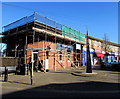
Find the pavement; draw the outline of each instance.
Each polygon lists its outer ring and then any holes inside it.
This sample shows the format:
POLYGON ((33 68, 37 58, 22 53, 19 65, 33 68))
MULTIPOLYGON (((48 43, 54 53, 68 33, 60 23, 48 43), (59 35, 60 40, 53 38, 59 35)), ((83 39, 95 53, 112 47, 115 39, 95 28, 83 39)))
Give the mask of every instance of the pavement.
POLYGON ((13 98, 11 99, 22 98, 32 98, 49 97, 75 97, 84 98, 88 97, 97 98, 104 97, 115 98, 119 98, 120 96, 120 87, 119 76, 120 72, 114 71, 100 70, 98 65, 93 68, 93 74, 84 74, 85 70, 85 68, 84 67, 76 68, 72 68, 60 69, 56 71, 53 70, 45 73, 43 72, 34 72, 33 79, 33 85, 31 85, 30 79, 30 75, 19 75, 9 74, 9 77, 8 82, 3 82, 2 76, 0 80, 1 94, 2 98, 4 99, 13 98))

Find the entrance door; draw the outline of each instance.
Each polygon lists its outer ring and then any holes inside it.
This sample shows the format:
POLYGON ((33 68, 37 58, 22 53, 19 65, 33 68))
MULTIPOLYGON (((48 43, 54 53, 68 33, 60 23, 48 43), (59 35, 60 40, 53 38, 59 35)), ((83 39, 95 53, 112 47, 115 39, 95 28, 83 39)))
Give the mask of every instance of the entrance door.
POLYGON ((32 57, 34 62, 38 60, 38 52, 33 52, 33 57, 32 57))
POLYGON ((33 67, 34 71, 36 68, 34 67, 38 67, 38 52, 32 52, 32 59, 33 67))

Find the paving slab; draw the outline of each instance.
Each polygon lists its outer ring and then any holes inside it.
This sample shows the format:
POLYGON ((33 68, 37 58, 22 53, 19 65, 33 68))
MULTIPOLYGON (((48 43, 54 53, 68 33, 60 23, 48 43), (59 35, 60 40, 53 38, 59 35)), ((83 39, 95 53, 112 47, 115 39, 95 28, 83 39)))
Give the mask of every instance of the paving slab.
POLYGON ((87 75, 82 73, 86 71, 85 70, 84 68, 65 68, 67 69, 62 69, 55 71, 53 70, 45 73, 43 72, 34 72, 33 81, 33 85, 30 85, 30 77, 29 75, 23 76, 25 75, 15 75, 13 74, 9 75, 9 77, 8 82, 2 82, 2 78, 0 81, 0 84, 2 84, 1 89, 2 87, 2 94, 4 98, 11 97, 16 97, 20 95, 20 97, 49 97, 47 96, 52 97, 53 95, 51 94, 56 94, 55 97, 56 97, 60 96, 57 94, 60 94, 62 98, 62 96, 66 96, 72 97, 70 96, 84 97, 82 96, 86 97, 82 94, 89 94, 86 96, 91 96, 92 94, 94 97, 101 96, 100 94, 104 94, 104 96, 109 97, 107 96, 119 97, 119 87, 120 89, 119 76, 120 72, 114 71, 98 70, 94 70, 92 71, 98 74, 91 75, 87 74, 87 75), (97 96, 94 95, 93 94, 93 93, 97 95, 97 96), (19 94, 23 94, 22 96, 19 94))

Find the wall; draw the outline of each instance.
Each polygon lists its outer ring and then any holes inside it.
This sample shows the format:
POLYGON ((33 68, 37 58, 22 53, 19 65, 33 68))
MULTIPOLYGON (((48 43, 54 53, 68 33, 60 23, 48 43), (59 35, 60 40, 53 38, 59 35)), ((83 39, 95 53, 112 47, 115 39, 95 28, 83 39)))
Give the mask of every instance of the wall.
MULTIPOLYGON (((71 52, 70 57, 71 55, 71 61, 70 61, 68 61, 68 53, 66 52, 62 52, 62 61, 60 61, 60 52, 55 51, 57 45, 55 43, 46 41, 41 41, 39 42, 35 42, 33 46, 33 44, 29 44, 28 43, 27 48, 48 48, 46 47, 50 45, 50 49, 51 48, 49 52, 48 61, 48 65, 50 70, 57 69, 65 68, 70 67, 71 67, 71 62, 72 61, 74 60, 73 51, 71 52)), ((47 58, 46 54, 46 50, 39 50, 38 53, 38 58, 43 61, 47 58)), ((31 59, 30 57, 32 57, 32 50, 27 50, 26 55, 26 59, 27 63, 29 63, 31 59)), ((44 66, 44 61, 43 64, 44 66)))

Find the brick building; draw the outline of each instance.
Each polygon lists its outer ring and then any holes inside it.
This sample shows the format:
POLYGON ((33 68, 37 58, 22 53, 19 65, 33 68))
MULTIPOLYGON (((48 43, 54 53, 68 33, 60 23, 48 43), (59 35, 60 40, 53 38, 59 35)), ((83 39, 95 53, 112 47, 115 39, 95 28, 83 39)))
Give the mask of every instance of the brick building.
POLYGON ((48 69, 52 69, 56 70, 56 69, 69 67, 73 66, 77 66, 82 64, 82 46, 85 45, 86 41, 86 36, 82 33, 79 32, 64 25, 58 23, 52 20, 38 14, 39 13, 34 13, 33 15, 29 16, 27 16, 8 25, 3 27, 4 30, 2 34, 3 35, 2 39, 2 43, 4 43, 7 45, 6 50, 6 56, 18 57, 20 66, 19 66, 20 68, 21 64, 29 64, 30 60, 32 62, 33 70, 36 64, 37 66, 39 63, 39 66, 47 70, 48 69))
MULTIPOLYGON (((35 66, 35 65, 39 65, 39 67, 41 67, 47 70, 48 69, 53 70, 51 69, 57 70, 55 69, 65 68, 73 66, 82 66, 86 65, 86 35, 80 32, 54 21, 36 13, 33 14, 33 15, 25 17, 12 23, 5 26, 2 28, 4 29, 2 35, 3 35, 2 39, 2 43, 5 43, 7 46, 5 51, 6 55, 7 56, 18 57, 19 59, 19 67, 23 64, 29 64, 29 62, 32 62, 33 70, 35 66)), ((92 65, 94 65, 96 60, 104 59, 105 55, 104 56, 105 53, 103 47, 102 40, 89 36, 89 43, 90 47, 91 61, 92 65)), ((111 42, 108 42, 111 49, 106 49, 109 54, 109 56, 107 56, 108 60, 109 61, 110 61, 114 60, 119 61, 119 54, 120 50, 118 50, 120 47, 119 45, 111 42)))

